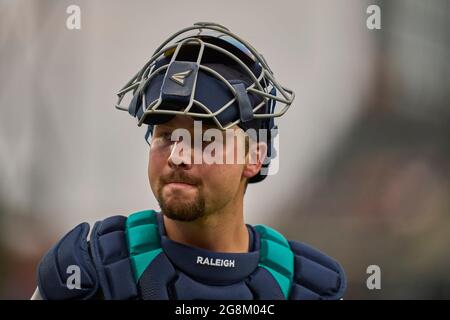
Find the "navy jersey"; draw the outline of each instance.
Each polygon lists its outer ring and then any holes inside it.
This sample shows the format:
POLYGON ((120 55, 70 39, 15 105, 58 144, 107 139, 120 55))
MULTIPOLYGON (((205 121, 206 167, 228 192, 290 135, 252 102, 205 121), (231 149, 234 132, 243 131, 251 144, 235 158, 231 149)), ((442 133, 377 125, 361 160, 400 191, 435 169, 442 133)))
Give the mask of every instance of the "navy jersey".
POLYGON ((128 218, 123 216, 113 216, 95 224, 88 243, 89 224, 85 223, 79 225, 60 240, 42 259, 38 268, 38 286, 41 296, 45 299, 155 299, 242 300, 262 299, 267 300, 290 299, 341 299, 346 287, 345 274, 340 264, 320 251, 300 242, 286 240, 278 231, 263 225, 246 225, 249 233, 249 247, 247 253, 227 253, 215 252, 182 244, 169 239, 165 231, 162 213, 151 210, 131 214, 128 218), (67 271, 69 267, 76 265, 80 271, 80 288, 74 288, 66 285, 71 275, 67 271))

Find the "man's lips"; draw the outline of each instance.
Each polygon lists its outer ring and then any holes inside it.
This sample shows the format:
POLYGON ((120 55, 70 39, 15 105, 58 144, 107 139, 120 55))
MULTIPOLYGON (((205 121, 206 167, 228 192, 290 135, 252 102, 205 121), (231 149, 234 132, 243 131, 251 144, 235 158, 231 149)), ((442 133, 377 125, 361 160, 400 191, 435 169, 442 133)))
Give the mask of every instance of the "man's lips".
POLYGON ((195 185, 183 182, 180 182, 174 181, 172 182, 166 183, 165 186, 173 188, 183 189, 187 189, 194 188, 195 186, 195 185))

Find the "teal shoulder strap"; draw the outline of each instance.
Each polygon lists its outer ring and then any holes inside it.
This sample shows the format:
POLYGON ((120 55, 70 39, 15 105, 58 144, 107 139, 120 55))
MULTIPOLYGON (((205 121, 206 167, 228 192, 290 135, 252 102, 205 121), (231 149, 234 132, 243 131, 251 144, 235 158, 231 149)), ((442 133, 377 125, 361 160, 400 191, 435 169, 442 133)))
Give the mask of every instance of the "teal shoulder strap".
POLYGON ((268 270, 278 283, 286 299, 289 298, 291 286, 293 281, 294 267, 294 255, 286 238, 276 230, 264 225, 256 225, 254 227, 261 236, 260 243, 260 257, 259 266, 268 270))
POLYGON ((162 252, 156 214, 155 210, 146 210, 131 214, 127 219, 125 231, 127 243, 129 251, 132 268, 136 282, 139 280, 145 270, 157 255, 162 252))
MULTIPOLYGON (((125 231, 134 276, 136 281, 138 281, 147 267, 158 254, 162 252, 155 210, 146 210, 131 214, 127 219, 125 231)), ((288 299, 293 278, 294 266, 294 255, 290 248, 288 241, 277 231, 265 225, 256 225, 255 228, 261 236, 260 260, 259 265, 269 271, 280 286, 284 296, 288 299)))

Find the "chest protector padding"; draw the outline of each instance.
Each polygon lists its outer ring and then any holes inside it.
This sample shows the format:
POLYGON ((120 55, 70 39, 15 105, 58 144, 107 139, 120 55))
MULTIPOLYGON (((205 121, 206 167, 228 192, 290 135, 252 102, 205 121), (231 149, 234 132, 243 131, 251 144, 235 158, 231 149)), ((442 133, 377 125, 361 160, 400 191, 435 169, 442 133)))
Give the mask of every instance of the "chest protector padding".
POLYGON ((226 253, 214 252, 181 244, 168 238, 165 231, 162 214, 151 209, 132 214, 128 218, 121 216, 115 216, 96 223, 92 231, 90 242, 90 252, 88 252, 86 238, 88 231, 88 224, 82 224, 70 232, 43 258, 39 266, 38 279, 40 292, 45 293, 45 299, 89 299, 98 295, 100 289, 105 299, 194 299, 205 300, 228 299, 262 299, 266 300, 289 299, 339 299, 343 296, 346 286, 345 274, 340 264, 316 249, 302 243, 287 240, 275 230, 263 225, 251 226, 247 224, 250 240, 249 250, 245 253, 226 253), (62 282, 59 270, 63 270, 74 261, 88 274, 88 288, 83 288, 81 292, 68 291, 62 282))

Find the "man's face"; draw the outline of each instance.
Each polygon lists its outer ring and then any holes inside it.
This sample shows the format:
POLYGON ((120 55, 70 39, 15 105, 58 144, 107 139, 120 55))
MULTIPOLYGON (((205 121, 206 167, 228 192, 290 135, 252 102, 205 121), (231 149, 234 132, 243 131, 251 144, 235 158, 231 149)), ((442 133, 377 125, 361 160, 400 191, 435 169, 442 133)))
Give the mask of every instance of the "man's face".
MULTIPOLYGON (((192 139, 199 139, 203 141, 202 137, 194 137, 194 134, 198 134, 200 130, 194 130, 194 122, 191 117, 183 116, 176 116, 169 122, 154 126, 149 157, 148 172, 151 188, 161 207, 163 213, 171 219, 183 221, 192 221, 210 214, 219 210, 241 195, 248 171, 245 164, 237 160, 238 149, 243 145, 237 142, 238 138, 234 138, 231 147, 228 140, 224 138, 222 149, 224 162, 220 163, 205 163, 203 157, 200 164, 193 158, 204 155, 204 151, 209 142, 204 142, 199 146, 193 147, 192 139), (184 139, 173 140, 173 132, 177 129, 186 129, 190 134, 192 140, 184 139), (224 160, 230 152, 234 152, 234 157, 229 157, 227 161, 224 160), (229 162, 230 158, 235 159, 229 162)), ((238 137, 245 134, 239 127, 233 127, 234 132, 238 137)), ((203 124, 200 133, 214 127, 203 124)))

